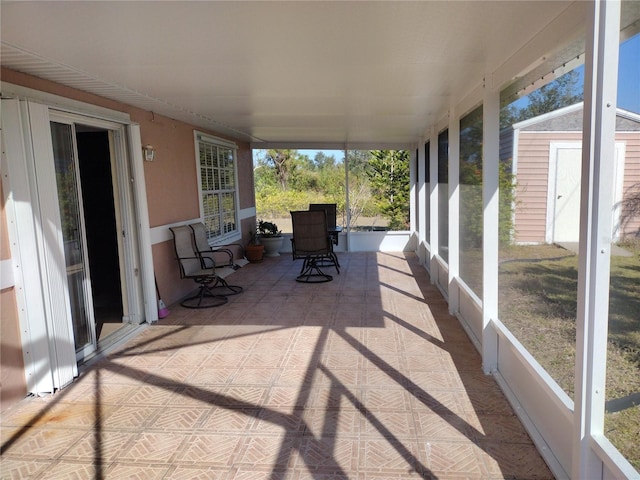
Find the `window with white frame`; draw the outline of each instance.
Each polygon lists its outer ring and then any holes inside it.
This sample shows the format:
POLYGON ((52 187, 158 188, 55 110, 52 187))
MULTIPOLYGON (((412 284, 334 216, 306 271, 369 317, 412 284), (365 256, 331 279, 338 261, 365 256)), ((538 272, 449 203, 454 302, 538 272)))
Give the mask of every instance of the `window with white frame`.
POLYGON ((203 134, 196 133, 196 144, 201 204, 201 215, 207 231, 210 243, 226 240, 239 234, 236 170, 236 156, 237 146, 233 143, 214 137, 203 134))

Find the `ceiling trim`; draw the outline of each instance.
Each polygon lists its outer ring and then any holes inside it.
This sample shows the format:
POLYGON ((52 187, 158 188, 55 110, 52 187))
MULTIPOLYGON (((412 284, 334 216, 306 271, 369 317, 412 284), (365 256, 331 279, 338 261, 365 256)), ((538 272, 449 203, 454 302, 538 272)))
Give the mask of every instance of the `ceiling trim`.
POLYGON ((128 105, 149 111, 191 124, 195 126, 230 136, 235 139, 249 142, 262 140, 244 132, 207 117, 120 84, 94 76, 88 73, 60 62, 45 58, 35 53, 5 42, 0 42, 0 52, 3 67, 60 84, 128 105))

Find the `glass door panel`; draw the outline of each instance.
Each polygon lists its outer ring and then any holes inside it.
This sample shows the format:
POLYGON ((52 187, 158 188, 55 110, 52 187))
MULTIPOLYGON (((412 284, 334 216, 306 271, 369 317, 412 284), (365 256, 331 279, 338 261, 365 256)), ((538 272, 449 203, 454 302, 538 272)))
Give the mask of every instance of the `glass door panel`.
POLYGON ((81 358, 94 349, 96 344, 95 337, 95 324, 93 320, 93 311, 89 285, 84 232, 77 157, 74 142, 73 125, 51 122, 51 127, 57 190, 64 250, 70 306, 74 331, 76 354, 81 358))

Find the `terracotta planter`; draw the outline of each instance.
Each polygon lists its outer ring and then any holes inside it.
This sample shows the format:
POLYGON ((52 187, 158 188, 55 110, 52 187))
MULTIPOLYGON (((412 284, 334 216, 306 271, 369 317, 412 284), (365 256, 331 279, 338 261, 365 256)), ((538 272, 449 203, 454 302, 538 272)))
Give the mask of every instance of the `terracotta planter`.
POLYGON ((248 244, 245 249, 245 255, 248 260, 253 263, 257 262, 261 262, 263 260, 264 252, 264 245, 248 244))

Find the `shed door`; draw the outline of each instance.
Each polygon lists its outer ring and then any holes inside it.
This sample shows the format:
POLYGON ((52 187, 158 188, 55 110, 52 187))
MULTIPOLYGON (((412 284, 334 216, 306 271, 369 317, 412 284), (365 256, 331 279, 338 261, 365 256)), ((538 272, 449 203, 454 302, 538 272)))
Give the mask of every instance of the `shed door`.
MULTIPOLYGON (((549 176, 550 180, 548 206, 548 234, 550 229, 552 242, 579 242, 581 171, 581 163, 582 151, 580 143, 551 143, 549 176)), ((618 241, 620 226, 620 214, 622 198, 624 174, 625 144, 618 141, 615 145, 615 159, 612 166, 613 172, 613 186, 612 237, 613 241, 618 241)))
POLYGON ((580 200, 581 165, 581 148, 558 148, 556 159, 556 193, 554 215, 554 242, 577 242, 579 238, 580 200))

